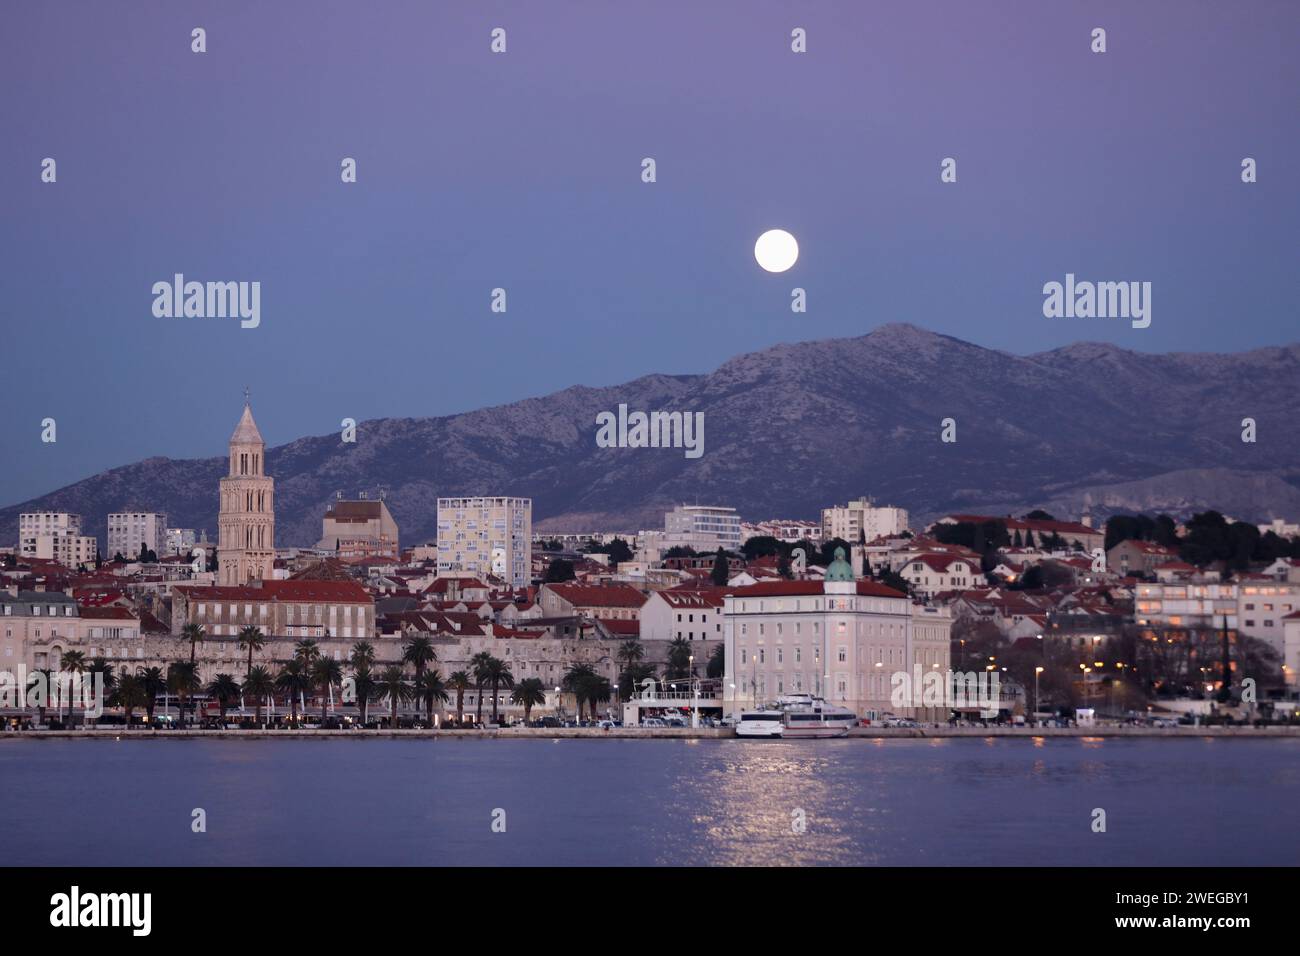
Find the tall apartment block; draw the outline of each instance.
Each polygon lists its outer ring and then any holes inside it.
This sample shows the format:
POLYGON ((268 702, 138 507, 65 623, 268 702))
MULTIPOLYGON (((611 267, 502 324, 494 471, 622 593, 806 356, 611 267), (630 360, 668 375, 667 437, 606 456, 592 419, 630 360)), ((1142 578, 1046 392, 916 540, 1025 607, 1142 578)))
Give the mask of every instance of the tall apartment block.
POLYGON ((512 497, 466 497, 462 498, 439 498, 437 505, 437 542, 439 571, 464 572, 480 576, 494 575, 513 587, 528 586, 531 574, 531 499, 512 497))
POLYGON ((167 535, 167 515, 162 513, 136 512, 118 512, 107 515, 107 556, 112 556, 119 553, 130 560, 139 555, 142 545, 159 557, 166 555, 167 535))

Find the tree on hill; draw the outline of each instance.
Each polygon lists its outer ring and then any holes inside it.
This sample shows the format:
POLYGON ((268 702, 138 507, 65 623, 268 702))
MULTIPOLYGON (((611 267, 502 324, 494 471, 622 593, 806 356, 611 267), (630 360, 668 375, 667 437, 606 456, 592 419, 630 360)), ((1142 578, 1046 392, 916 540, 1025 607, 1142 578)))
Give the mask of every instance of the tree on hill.
POLYGON ((1057 520, 1054 516, 1041 509, 1036 509, 1023 516, 1023 520, 1030 520, 1053 521, 1057 520))
POLYGON ((663 555, 663 559, 695 557, 697 554, 694 549, 688 546, 675 546, 668 549, 663 555))

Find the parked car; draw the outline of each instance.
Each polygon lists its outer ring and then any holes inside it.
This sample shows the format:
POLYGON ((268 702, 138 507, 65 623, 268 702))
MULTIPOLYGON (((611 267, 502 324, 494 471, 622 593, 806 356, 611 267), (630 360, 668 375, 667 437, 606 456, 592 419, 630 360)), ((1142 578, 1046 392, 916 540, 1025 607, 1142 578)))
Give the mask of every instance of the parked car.
POLYGON ((668 726, 663 719, 655 717, 649 717, 651 718, 646 718, 641 721, 641 727, 651 727, 660 728, 668 726))
POLYGON ((909 718, 901 717, 894 715, 886 715, 882 721, 882 726, 889 728, 914 728, 918 726, 916 721, 909 718))

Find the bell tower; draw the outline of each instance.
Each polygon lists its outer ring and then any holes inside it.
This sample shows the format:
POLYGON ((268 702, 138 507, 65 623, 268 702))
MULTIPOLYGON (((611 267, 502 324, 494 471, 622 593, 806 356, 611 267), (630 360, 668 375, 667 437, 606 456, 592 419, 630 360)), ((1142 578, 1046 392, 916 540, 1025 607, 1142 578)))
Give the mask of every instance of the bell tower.
POLYGON ((246 389, 243 413, 229 443, 228 475, 220 480, 220 499, 217 584, 221 586, 242 586, 271 577, 274 561, 274 480, 265 474, 264 442, 252 415, 246 389))

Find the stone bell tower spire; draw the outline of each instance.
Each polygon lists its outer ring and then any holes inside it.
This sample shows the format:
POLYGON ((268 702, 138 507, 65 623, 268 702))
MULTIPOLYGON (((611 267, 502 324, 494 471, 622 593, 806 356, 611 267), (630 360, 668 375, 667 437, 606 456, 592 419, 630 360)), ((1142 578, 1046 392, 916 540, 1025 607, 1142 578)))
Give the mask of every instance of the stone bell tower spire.
POLYGON ((264 442, 253 418, 246 388, 245 403, 242 415, 230 440, 228 474, 220 481, 220 499, 217 583, 222 586, 242 586, 271 577, 274 559, 274 480, 265 474, 264 442))

